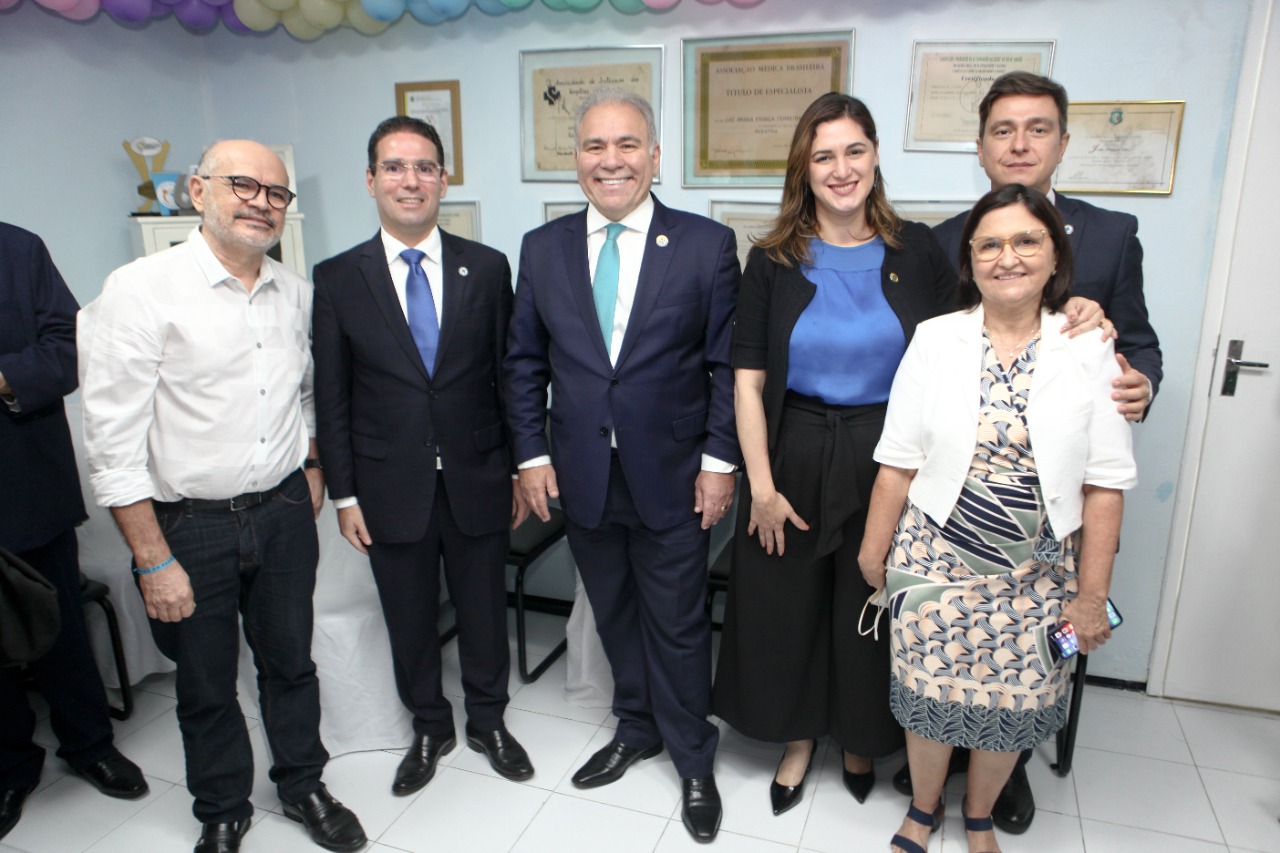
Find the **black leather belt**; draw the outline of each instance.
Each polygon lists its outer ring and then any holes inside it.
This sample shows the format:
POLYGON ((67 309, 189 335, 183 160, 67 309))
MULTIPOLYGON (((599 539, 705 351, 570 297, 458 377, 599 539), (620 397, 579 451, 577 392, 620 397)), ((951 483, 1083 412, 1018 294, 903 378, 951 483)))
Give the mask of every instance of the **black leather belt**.
POLYGON ((278 485, 267 491, 245 493, 226 499, 184 499, 173 502, 153 501, 154 506, 160 509, 202 511, 221 511, 240 512, 265 503, 276 497, 291 478, 305 476, 300 468, 287 477, 278 485))

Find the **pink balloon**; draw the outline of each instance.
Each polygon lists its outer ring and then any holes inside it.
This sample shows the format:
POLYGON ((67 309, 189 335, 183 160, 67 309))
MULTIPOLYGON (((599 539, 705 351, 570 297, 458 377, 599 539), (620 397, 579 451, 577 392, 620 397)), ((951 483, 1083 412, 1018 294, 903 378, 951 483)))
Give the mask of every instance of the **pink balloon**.
POLYGON ((645 5, 652 9, 667 9, 673 7, 678 4, 681 0, 644 0, 645 5))
POLYGON ((63 16, 71 20, 80 21, 87 20, 95 16, 100 10, 100 0, 79 0, 76 5, 67 10, 63 11, 63 16))
POLYGON ((22 2, 22 0, 0 0, 0 10, 4 10, 15 6, 22 2))
POLYGON ((185 0, 173 7, 173 13, 182 24, 193 29, 205 29, 214 25, 219 19, 219 12, 213 7, 208 5, 202 0, 185 0))
POLYGON ((75 6, 79 0, 36 0, 37 3, 50 10, 61 13, 75 6))
POLYGON ((149 19, 152 15, 152 0, 102 0, 101 8, 113 17, 120 21, 137 23, 149 19))

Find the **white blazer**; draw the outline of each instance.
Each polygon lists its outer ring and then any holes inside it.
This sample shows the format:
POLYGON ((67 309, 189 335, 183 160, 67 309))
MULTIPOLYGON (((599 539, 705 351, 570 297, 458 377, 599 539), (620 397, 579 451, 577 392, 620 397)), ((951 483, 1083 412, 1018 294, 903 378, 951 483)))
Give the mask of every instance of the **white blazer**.
MULTIPOLYGON (((1026 415, 1032 448, 1053 533, 1061 540, 1082 526, 1083 484, 1116 489, 1130 489, 1137 483, 1129 423, 1110 398, 1112 380, 1121 373, 1110 341, 1103 343, 1096 332, 1070 339, 1059 333, 1064 316, 1042 311, 1041 334, 1026 415)), ((897 371, 890 396, 883 434, 873 456, 880 463, 917 471, 908 491, 911 501, 940 525, 945 523, 956 504, 970 468, 976 444, 983 345, 983 308, 956 312, 920 323, 897 371)))

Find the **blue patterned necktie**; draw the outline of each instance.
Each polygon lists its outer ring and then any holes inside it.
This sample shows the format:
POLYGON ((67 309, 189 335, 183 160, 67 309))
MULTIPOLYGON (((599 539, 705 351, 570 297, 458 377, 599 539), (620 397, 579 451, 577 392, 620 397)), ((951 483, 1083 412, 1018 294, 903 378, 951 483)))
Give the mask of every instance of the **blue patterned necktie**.
POLYGON ((620 259, 617 238, 627 227, 619 223, 610 223, 606 228, 606 240, 599 253, 593 283, 593 295, 596 311, 604 339, 606 351, 611 351, 612 339, 620 269, 620 259))
POLYGON ((429 376, 433 374, 439 339, 439 324, 434 300, 427 276, 421 264, 425 253, 417 249, 404 249, 399 256, 408 264, 409 270, 406 282, 406 314, 411 333, 429 376))

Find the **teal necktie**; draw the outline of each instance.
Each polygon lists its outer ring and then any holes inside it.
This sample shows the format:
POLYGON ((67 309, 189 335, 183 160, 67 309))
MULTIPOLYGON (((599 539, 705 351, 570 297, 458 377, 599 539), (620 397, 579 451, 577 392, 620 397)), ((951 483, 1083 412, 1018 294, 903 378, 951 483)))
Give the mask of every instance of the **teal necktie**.
POLYGON ((610 223, 606 228, 606 240, 599 253, 593 283, 593 295, 596 311, 604 339, 606 351, 610 351, 611 347, 620 270, 620 259, 617 238, 627 227, 619 223, 610 223))

